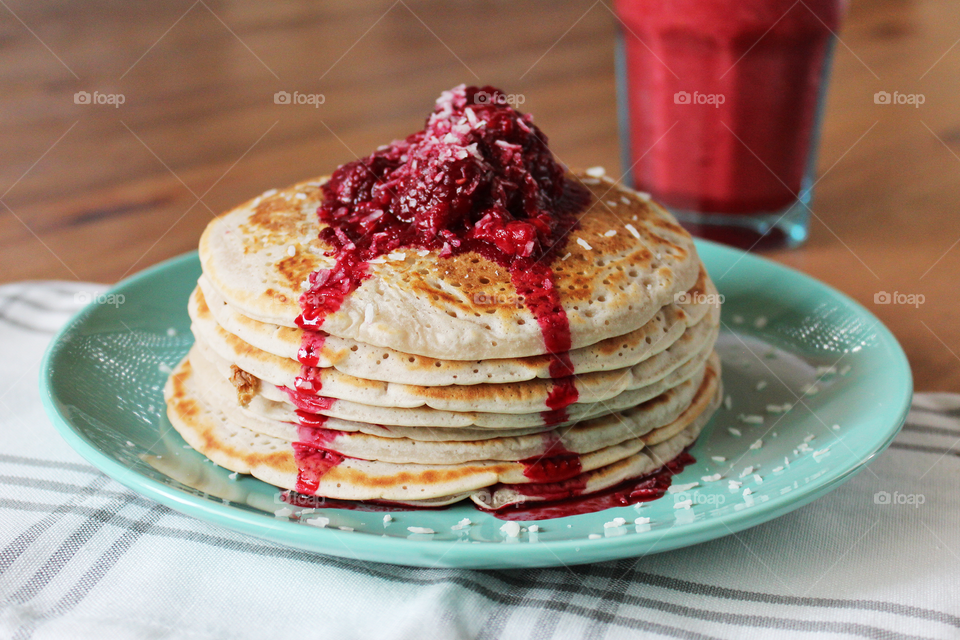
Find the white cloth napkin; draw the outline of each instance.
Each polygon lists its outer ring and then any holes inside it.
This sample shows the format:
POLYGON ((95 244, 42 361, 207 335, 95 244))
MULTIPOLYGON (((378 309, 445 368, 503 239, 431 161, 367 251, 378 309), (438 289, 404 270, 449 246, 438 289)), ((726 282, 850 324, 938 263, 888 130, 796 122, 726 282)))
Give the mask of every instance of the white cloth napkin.
POLYGON ((892 447, 850 482, 815 503, 761 526, 702 545, 638 559, 569 568, 504 571, 432 570, 400 567, 315 555, 270 544, 186 517, 134 494, 87 464, 62 441, 42 412, 37 386, 40 358, 53 330, 102 287, 48 282, 0 286, 0 637, 17 639, 276 638, 447 638, 750 638, 958 638, 960 628, 960 395, 920 394, 907 425, 892 447))

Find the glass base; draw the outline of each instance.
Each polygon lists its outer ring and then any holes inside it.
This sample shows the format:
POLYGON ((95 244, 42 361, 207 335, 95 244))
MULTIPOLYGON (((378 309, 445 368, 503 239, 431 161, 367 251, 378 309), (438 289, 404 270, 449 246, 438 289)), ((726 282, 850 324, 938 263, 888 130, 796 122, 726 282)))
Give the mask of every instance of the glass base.
POLYGON ((720 214, 671 209, 670 211, 689 232, 693 235, 744 249, 759 249, 790 248, 798 246, 804 242, 808 236, 810 211, 799 201, 778 212, 755 214, 720 214))

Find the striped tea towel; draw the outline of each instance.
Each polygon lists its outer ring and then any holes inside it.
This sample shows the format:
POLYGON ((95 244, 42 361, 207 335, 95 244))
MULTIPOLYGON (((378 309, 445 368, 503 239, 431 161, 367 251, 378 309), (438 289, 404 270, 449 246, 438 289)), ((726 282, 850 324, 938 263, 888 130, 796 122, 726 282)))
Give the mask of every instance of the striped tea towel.
POLYGON ((60 439, 42 412, 37 387, 39 361, 53 331, 102 288, 92 285, 44 282, 0 286, 0 578, 0 638, 72 639, 219 638, 225 639, 398 638, 673 638, 958 638, 960 628, 960 395, 918 394, 906 428, 889 450, 849 483, 812 504, 766 524, 698 546, 638 559, 569 568, 503 571, 479 571, 407 568, 315 555, 270 544, 186 517, 134 494, 88 465, 60 439))

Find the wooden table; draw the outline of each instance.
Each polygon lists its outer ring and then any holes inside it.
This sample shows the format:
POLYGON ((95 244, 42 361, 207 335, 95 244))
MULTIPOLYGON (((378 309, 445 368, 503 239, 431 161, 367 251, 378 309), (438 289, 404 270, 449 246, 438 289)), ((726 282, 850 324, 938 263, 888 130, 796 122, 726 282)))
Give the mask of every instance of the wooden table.
MULTIPOLYGON (((137 3, 5 0, 0 9, 0 155, 0 281, 48 278, 114 281, 168 257, 193 249, 210 216, 266 190, 319 174, 419 128, 439 91, 461 83, 490 83, 525 96, 524 110, 534 113, 560 159, 573 166, 618 166, 613 40, 617 23, 604 1, 501 2, 489 0, 342 0, 319 3, 195 0, 137 3), (275 91, 324 94, 319 106, 274 104, 275 91), (75 104, 77 91, 124 95, 122 105, 75 104)), ((855 0, 840 35, 822 145, 811 240, 800 249, 768 254, 835 286, 873 310, 898 335, 910 357, 919 390, 960 390, 960 106, 960 3, 944 0, 855 0), (873 104, 877 90, 925 94, 921 108, 873 104), (924 295, 920 307, 873 304, 879 291, 924 295)))

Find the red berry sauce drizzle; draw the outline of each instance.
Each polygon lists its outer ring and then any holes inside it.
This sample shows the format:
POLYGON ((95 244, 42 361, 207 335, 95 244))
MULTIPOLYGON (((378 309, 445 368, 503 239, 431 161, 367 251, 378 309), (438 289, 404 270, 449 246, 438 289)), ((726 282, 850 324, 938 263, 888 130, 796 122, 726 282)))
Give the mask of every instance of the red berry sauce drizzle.
MULTIPOLYGON (((294 449, 299 472, 296 491, 313 495, 323 474, 345 458, 329 448, 328 436, 339 432, 322 429, 326 418, 319 413, 329 409, 336 399, 321 396, 322 384, 318 362, 324 339, 322 328, 326 316, 339 310, 345 299, 370 277, 369 261, 403 248, 437 250, 441 259, 473 251, 507 269, 520 299, 537 320, 550 361, 549 373, 553 383, 542 418, 547 426, 568 422, 566 408, 578 399, 569 352, 572 346, 569 320, 561 304, 551 265, 577 225, 576 214, 586 208, 591 196, 581 184, 566 179, 565 171, 549 150, 546 137, 532 122, 531 117, 508 106, 497 88, 460 86, 441 95, 423 130, 382 147, 369 156, 339 167, 322 187, 324 199, 317 213, 324 226, 318 237, 331 248, 326 254, 336 260, 333 267, 310 274, 308 288, 299 300, 301 313, 296 322, 305 332, 298 355, 302 368, 294 389, 282 388, 296 406, 300 425, 294 449)), ((538 486, 523 485, 527 491, 557 492, 558 499, 567 499, 584 490, 579 455, 567 451, 558 439, 548 444, 543 455, 523 461, 526 475, 538 486)))
POLYGON ((490 512, 501 520, 527 521, 549 519, 596 512, 602 510, 656 500, 664 496, 671 484, 673 477, 696 460, 685 450, 678 456, 655 471, 642 477, 628 480, 608 489, 582 496, 584 488, 583 482, 578 479, 542 485, 534 484, 513 485, 515 489, 526 495, 544 498, 543 502, 527 502, 490 512))
MULTIPOLYGON (((548 425, 567 421, 565 408, 578 399, 569 352, 571 345, 569 322, 559 299, 550 265, 576 225, 576 214, 587 206, 590 195, 580 184, 566 180, 564 169, 554 158, 543 135, 529 117, 508 106, 497 88, 458 87, 441 95, 423 130, 379 149, 368 157, 340 166, 322 188, 324 199, 317 213, 324 226, 319 238, 332 248, 327 255, 336 259, 333 267, 310 274, 308 290, 300 297, 301 313, 296 322, 305 331, 298 357, 303 366, 294 390, 284 389, 298 407, 301 425, 306 427, 304 414, 315 410, 322 384, 317 366, 323 342, 322 326, 326 317, 340 308, 346 298, 370 276, 368 261, 403 248, 435 250, 443 258, 473 251, 507 268, 519 296, 538 321, 551 361, 549 371, 554 382, 543 418, 548 425)), ((548 465, 539 461, 531 467, 545 480, 558 479, 546 470, 561 466, 565 477, 576 464, 548 465)), ((315 447, 300 446, 297 459, 302 475, 316 476, 303 468, 317 457, 304 452, 315 447)), ((321 459, 321 468, 328 469, 328 460, 321 459)))
MULTIPOLYGON (((516 485, 517 489, 527 495, 542 497, 543 501, 523 503, 488 512, 502 520, 525 521, 535 521, 597 512, 603 510, 657 500, 665 495, 672 482, 672 477, 689 465, 695 463, 695 458, 686 451, 650 474, 625 481, 611 488, 587 495, 581 495, 583 488, 582 482, 570 481, 539 485, 516 485)), ((286 491, 281 493, 281 498, 292 506, 308 508, 334 508, 378 512, 388 512, 413 509, 410 506, 386 501, 346 501, 286 491)), ((418 507, 417 509, 441 510, 448 507, 418 507)))
POLYGON ((519 461, 524 465, 524 476, 528 478, 535 483, 552 483, 571 479, 581 474, 582 468, 579 454, 571 452, 564 447, 560 435, 555 431, 549 431, 542 434, 545 439, 543 454, 519 461))

